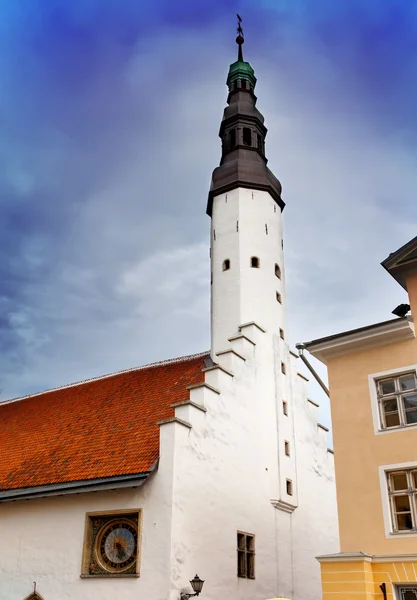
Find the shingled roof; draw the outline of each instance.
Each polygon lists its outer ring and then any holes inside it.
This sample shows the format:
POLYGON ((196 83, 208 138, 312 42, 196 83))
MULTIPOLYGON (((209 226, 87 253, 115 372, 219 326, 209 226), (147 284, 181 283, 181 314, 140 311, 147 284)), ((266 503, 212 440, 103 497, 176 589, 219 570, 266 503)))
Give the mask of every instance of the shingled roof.
POLYGON ((171 404, 188 399, 187 387, 204 381, 203 368, 207 353, 166 361, 105 376, 0 404, 0 491, 6 491, 123 476, 149 473, 159 457, 159 427, 156 422, 175 416, 171 404))

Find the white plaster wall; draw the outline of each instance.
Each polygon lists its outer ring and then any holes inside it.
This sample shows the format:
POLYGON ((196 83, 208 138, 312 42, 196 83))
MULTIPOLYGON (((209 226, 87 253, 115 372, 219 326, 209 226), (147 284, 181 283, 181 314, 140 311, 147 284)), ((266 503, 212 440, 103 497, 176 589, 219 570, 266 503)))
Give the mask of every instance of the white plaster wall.
MULTIPOLYGON (((6 600, 24 600, 33 590, 33 581, 37 582, 37 590, 45 600, 103 600, 148 598, 154 600, 167 600, 169 587, 170 543, 172 507, 172 468, 175 455, 166 456, 158 472, 141 488, 60 496, 40 499, 0 503, 0 598, 6 600), (85 516, 87 512, 127 509, 143 508, 143 521, 140 577, 117 579, 94 578, 80 579, 84 532, 85 516)), ((165 430, 163 434, 166 447, 173 446, 173 431, 165 430)))

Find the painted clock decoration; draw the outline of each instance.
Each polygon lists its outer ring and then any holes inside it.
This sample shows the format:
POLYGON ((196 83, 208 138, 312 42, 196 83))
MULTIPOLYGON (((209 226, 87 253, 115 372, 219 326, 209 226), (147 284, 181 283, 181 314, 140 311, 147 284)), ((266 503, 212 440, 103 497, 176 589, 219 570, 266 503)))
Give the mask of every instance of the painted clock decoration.
POLYGON ((92 519, 93 533, 89 571, 89 575, 131 575, 136 573, 136 565, 138 554, 138 522, 137 515, 114 515, 109 518, 99 517, 92 519))

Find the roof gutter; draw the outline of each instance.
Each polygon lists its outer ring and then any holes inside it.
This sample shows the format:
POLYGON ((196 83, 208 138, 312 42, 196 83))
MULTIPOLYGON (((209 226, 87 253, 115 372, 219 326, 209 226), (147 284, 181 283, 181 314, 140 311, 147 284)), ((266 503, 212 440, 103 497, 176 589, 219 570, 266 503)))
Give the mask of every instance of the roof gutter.
POLYGON ((304 354, 304 349, 306 348, 305 344, 301 343, 295 345, 299 353, 299 356, 311 373, 325 393, 330 398, 329 390, 325 384, 311 364, 307 359, 304 354))
POLYGON ((131 487, 138 487, 142 486, 155 469, 158 463, 155 463, 149 472, 134 474, 71 482, 7 490, 0 491, 0 502, 12 501, 37 498, 43 497, 101 491, 108 490, 131 487))

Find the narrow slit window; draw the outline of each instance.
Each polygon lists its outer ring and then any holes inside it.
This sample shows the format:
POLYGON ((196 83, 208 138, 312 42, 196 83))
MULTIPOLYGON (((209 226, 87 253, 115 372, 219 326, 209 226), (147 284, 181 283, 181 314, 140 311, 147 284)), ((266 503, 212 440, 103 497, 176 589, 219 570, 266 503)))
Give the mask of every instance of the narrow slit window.
POLYGON ((293 494, 293 488, 292 481, 289 479, 287 479, 286 482, 286 489, 287 495, 292 496, 293 494))
POLYGON ((238 532, 237 535, 237 573, 238 577, 250 579, 255 579, 255 535, 238 532))
POLYGON ((284 340, 285 338, 284 331, 281 327, 279 330, 280 334, 280 338, 284 340))
POLYGON ((222 270, 225 271, 229 270, 230 268, 230 259, 227 259, 223 261, 222 270))
POLYGON ((276 300, 280 303, 282 304, 282 298, 280 293, 278 292, 276 292, 276 300))
POLYGON ((290 445, 288 441, 285 441, 284 444, 285 451, 285 455, 289 457, 290 455, 290 445))
POLYGON ((260 134, 257 134, 257 149, 262 152, 262 138, 260 134))
POLYGON ((241 80, 241 88, 243 89, 247 89, 247 84, 246 80, 241 80))
POLYGON ((281 362, 281 372, 284 374, 286 374, 286 367, 285 363, 281 362))
POLYGON ((282 402, 283 414, 286 416, 288 416, 288 403, 285 401, 282 402))
POLYGON ((260 261, 258 257, 254 256, 252 257, 251 258, 251 267, 254 268, 259 268, 260 264, 260 261))
POLYGON ((235 129, 231 129, 229 133, 229 138, 230 148, 232 148, 236 146, 236 131, 235 129))
POLYGON ((249 146, 253 145, 252 144, 252 133, 250 128, 243 127, 243 144, 249 146))
POLYGON ((278 264, 275 264, 275 276, 279 278, 280 280, 281 278, 281 270, 278 264))

